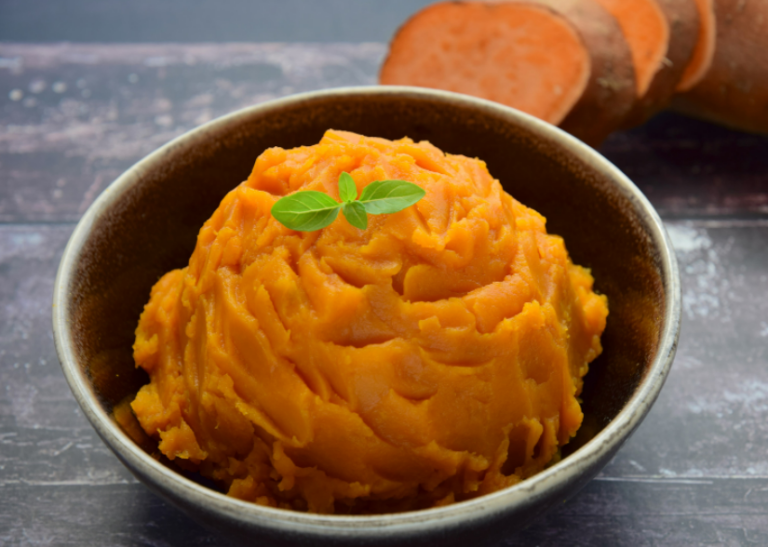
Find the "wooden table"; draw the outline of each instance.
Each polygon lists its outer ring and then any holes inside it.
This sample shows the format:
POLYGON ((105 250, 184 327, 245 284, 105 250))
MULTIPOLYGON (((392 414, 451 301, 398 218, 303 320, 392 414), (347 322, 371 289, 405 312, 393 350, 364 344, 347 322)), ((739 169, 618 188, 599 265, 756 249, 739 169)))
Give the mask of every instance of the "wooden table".
MULTIPOLYGON (((385 49, 384 44, 1 45, 0 61, 0 545, 154 545, 223 545, 223 541, 140 485, 103 444, 79 410, 60 371, 52 340, 50 314, 54 277, 62 250, 79 217, 113 179, 138 159, 184 131, 238 108, 296 92, 345 85, 373 84, 385 49)), ((574 498, 499 545, 639 546, 648 545, 768 545, 768 138, 735 132, 666 113, 638 129, 613 135, 600 150, 638 184, 663 216, 679 256, 683 286, 683 329, 676 361, 661 396, 640 428, 599 476, 574 498)))

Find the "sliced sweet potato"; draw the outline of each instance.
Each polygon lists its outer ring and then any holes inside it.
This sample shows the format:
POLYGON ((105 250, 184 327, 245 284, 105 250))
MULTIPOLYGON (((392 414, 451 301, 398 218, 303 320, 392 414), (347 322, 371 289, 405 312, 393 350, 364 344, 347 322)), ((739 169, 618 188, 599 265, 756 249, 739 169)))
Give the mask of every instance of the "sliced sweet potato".
POLYGON ((694 0, 596 0, 616 18, 630 47, 634 66, 638 100, 623 126, 639 125, 666 106, 672 98, 678 82, 689 63, 697 43, 699 24, 698 10, 694 0))
POLYGON ((711 65, 715 49, 716 29, 716 21, 713 0, 696 0, 699 16, 699 31, 696 46, 692 56, 681 77, 676 89, 677 92, 685 92, 697 84, 704 76, 711 65))
POLYGON ((389 54, 381 70, 380 81, 384 84, 399 84, 432 87, 474 95, 510 105, 554 124, 560 123, 576 103, 587 86, 590 70, 590 57, 577 32, 565 18, 540 5, 525 3, 494 4, 479 2, 433 4, 415 15, 399 30, 392 42, 389 54))
POLYGON ((592 0, 523 0, 499 2, 446 2, 434 4, 417 13, 403 25, 391 42, 389 54, 381 69, 380 83, 394 85, 411 85, 456 91, 496 101, 517 108, 563 128, 592 145, 596 145, 619 125, 633 104, 635 92, 634 76, 629 49, 614 18, 592 0))
POLYGON ((760 133, 768 133, 768 0, 715 0, 714 4, 717 23, 716 46, 711 65, 702 80, 689 91, 677 96, 673 102, 673 107, 681 112, 743 130, 760 133))
POLYGON ((597 0, 597 2, 616 18, 630 47, 634 67, 637 92, 639 97, 645 95, 654 77, 662 65, 667 52, 670 35, 669 23, 657 0, 597 0))

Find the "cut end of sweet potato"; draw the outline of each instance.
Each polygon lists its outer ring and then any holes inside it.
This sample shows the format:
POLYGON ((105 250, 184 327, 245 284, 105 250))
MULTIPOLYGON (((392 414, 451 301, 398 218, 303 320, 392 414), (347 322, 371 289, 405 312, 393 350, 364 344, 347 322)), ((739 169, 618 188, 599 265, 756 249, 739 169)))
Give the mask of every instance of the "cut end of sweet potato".
POLYGON ((404 24, 392 41, 389 54, 380 72, 380 83, 387 85, 409 85, 441 89, 463 93, 495 101, 516 108, 553 124, 560 123, 580 99, 588 83, 591 69, 590 55, 577 33, 565 18, 543 6, 521 3, 454 3, 436 3, 419 12, 404 24))
POLYGON ((691 89, 701 81, 711 66, 715 50, 716 36, 716 20, 714 9, 713 0, 695 0, 699 12, 700 22, 697 42, 692 57, 676 87, 676 92, 684 92, 691 89))
POLYGON ((667 53, 670 37, 670 29, 665 15, 656 0, 634 0, 630 2, 623 0, 597 0, 600 5, 616 18, 630 48, 635 72, 635 78, 638 97, 644 97, 654 77, 661 67, 667 53))

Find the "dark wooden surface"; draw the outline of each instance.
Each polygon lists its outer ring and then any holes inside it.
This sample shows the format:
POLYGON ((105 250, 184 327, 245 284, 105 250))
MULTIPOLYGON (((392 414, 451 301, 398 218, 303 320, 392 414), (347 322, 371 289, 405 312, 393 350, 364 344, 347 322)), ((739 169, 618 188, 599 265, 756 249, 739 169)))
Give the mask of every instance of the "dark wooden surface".
MULTIPOLYGON (((226 544, 138 483, 100 441, 79 410, 60 371, 51 336, 50 311, 54 275, 66 240, 89 203, 124 169, 171 138, 199 124, 243 106, 300 91, 343 85, 372 84, 385 49, 383 44, 77 45, 0 45, 0 545, 154 546, 226 544)), ((727 130, 667 113, 641 128, 612 136, 601 150, 639 184, 663 216, 681 261, 684 313, 680 347, 668 382, 648 417, 608 467, 574 498, 499 545, 643 546, 648 545, 768 545, 768 139, 727 130)))

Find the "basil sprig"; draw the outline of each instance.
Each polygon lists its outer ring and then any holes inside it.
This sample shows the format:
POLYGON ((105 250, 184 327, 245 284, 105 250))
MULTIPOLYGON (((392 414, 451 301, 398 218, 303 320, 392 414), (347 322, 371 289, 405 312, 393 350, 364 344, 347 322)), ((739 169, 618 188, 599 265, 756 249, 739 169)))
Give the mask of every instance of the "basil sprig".
POLYGON ((349 173, 343 171, 338 180, 341 204, 325 193, 314 191, 300 191, 282 198, 275 203, 271 210, 272 216, 289 229, 300 231, 315 231, 330 225, 337 217, 340 209, 350 224, 364 231, 368 226, 367 214, 391 214, 402 210, 414 204, 424 197, 425 191, 415 184, 401 180, 382 180, 374 182, 365 187, 359 199, 357 197, 357 188, 353 179, 349 173))

